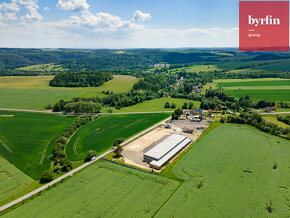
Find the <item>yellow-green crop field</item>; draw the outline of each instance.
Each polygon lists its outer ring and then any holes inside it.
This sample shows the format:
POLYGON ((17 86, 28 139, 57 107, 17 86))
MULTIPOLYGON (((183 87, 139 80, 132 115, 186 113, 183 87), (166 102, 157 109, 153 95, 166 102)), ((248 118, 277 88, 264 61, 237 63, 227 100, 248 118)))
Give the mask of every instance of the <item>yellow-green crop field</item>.
POLYGON ((20 77, 22 76, 8 77, 0 77, 0 108, 27 109, 33 109, 44 110, 45 106, 49 104, 53 104, 62 99, 66 100, 70 99, 74 97, 84 97, 105 96, 101 91, 108 91, 116 93, 128 92, 132 88, 134 83, 138 81, 138 79, 134 77, 130 76, 116 75, 113 80, 107 82, 101 86, 97 87, 74 88, 60 87, 50 87, 49 82, 54 76, 28 76, 20 77))

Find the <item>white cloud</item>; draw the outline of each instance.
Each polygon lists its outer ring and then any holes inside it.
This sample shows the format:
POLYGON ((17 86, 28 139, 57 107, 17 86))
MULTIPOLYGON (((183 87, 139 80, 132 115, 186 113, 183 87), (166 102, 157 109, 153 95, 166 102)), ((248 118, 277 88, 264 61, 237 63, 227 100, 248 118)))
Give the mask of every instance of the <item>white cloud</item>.
POLYGON ((148 13, 144 13, 139 10, 137 10, 134 15, 133 20, 136 21, 143 22, 151 19, 151 15, 148 13))
POLYGON ((8 20, 17 20, 17 17, 15 13, 16 12, 8 13, 8 11, 5 15, 5 19, 8 20))
POLYGON ((118 22, 108 25, 96 25, 92 26, 91 22, 82 20, 79 16, 80 20, 73 18, 56 22, 48 22, 38 21, 31 23, 24 23, 19 27, 10 26, 0 29, 0 47, 50 47, 55 48, 59 47, 66 48, 167 48, 190 47, 238 47, 238 28, 210 28, 164 29, 160 28, 156 29, 146 28, 143 26, 135 26, 131 23, 128 28, 123 25, 117 25, 118 22))
POLYGON ((43 10, 45 11, 49 11, 51 9, 48 7, 44 7, 43 10))
POLYGON ((88 10, 90 6, 87 4, 86 0, 58 0, 57 7, 59 7, 64 10, 68 11, 72 11, 79 12, 77 11, 84 12, 88 11, 88 10))
POLYGON ((8 12, 5 14, 8 16, 8 20, 13 20, 17 19, 16 14, 14 13, 8 13, 12 11, 18 12, 19 10, 20 12, 20 7, 23 7, 27 9, 28 13, 21 17, 21 20, 25 21, 26 20, 41 20, 42 18, 42 16, 37 12, 38 8, 39 8, 37 4, 38 0, 11 0, 11 2, 9 3, 1 3, 0 6, 0 10, 8 12))
POLYGON ((23 21, 28 20, 39 20, 43 19, 42 15, 41 15, 37 12, 38 6, 37 7, 29 5, 25 6, 29 12, 30 13, 25 14, 27 15, 21 17, 22 22, 23 21))
POLYGON ((9 3, 3 2, 5 3, 1 3, 0 6, 0 10, 11 11, 19 11, 20 9, 18 5, 19 4, 17 4, 14 2, 9 3))
POLYGON ((86 13, 80 16, 81 17, 75 16, 71 16, 71 19, 66 21, 66 22, 71 24, 71 26, 83 27, 84 28, 92 29, 97 33, 111 32, 115 32, 119 30, 133 30, 142 29, 143 27, 142 25, 136 24, 130 21, 126 20, 122 20, 120 17, 106 13, 101 12, 96 14, 95 15, 91 13, 86 13))
POLYGON ((22 5, 27 9, 29 13, 28 13, 24 16, 21 17, 22 22, 23 21, 28 20, 40 20, 44 18, 39 14, 37 10, 38 10, 39 6, 37 4, 38 0, 11 0, 17 2, 21 5, 22 5))
POLYGON ((8 23, 6 22, 10 21, 17 20, 17 16, 16 16, 15 12, 9 13, 10 12, 6 12, 3 16, 1 12, 0 11, 0 28, 7 27, 8 25, 8 23))

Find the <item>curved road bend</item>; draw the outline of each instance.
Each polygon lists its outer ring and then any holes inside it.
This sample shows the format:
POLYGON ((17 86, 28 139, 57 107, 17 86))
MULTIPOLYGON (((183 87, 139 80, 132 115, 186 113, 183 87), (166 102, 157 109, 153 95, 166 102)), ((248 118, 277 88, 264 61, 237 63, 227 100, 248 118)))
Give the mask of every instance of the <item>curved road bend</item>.
MULTIPOLYGON (((34 195, 59 182, 63 179, 73 175, 75 173, 79 171, 88 166, 96 161, 109 154, 113 151, 111 149, 95 158, 97 159, 96 160, 89 162, 85 163, 82 165, 74 169, 60 177, 50 182, 31 192, 7 204, 0 207, 0 211, 2 211, 12 206, 17 204, 26 199, 34 195)), ((171 117, 168 117, 168 118, 160 122, 141 132, 132 137, 125 141, 121 144, 123 146, 137 138, 142 135, 161 125, 167 121, 171 119, 171 117)))

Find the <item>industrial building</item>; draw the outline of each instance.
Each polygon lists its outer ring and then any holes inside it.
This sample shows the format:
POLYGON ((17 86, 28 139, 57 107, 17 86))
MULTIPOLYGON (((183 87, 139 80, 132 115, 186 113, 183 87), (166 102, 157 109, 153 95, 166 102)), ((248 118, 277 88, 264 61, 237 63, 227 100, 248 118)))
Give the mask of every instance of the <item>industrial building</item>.
POLYGON ((161 142, 145 153, 144 154, 144 161, 149 162, 150 166, 156 169, 160 169, 165 163, 169 161, 175 156, 183 149, 193 141, 184 136, 175 134, 173 134, 161 142))

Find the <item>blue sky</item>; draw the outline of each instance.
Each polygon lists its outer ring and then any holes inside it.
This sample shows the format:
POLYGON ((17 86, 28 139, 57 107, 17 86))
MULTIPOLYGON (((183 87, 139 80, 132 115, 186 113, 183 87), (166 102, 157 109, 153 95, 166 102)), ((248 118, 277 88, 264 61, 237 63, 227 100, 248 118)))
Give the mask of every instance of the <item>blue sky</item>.
POLYGON ((79 48, 153 48, 190 47, 238 47, 238 0, 116 0, 0 0, 0 47, 33 47, 56 48, 60 47, 79 48))

